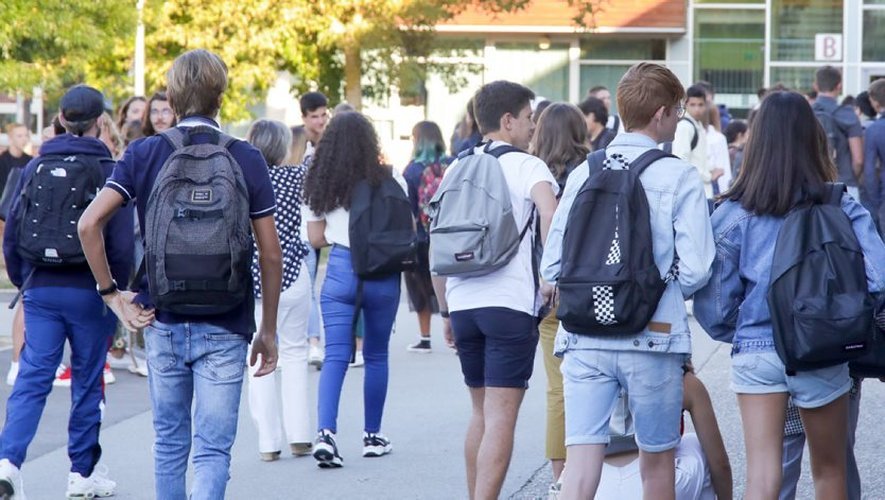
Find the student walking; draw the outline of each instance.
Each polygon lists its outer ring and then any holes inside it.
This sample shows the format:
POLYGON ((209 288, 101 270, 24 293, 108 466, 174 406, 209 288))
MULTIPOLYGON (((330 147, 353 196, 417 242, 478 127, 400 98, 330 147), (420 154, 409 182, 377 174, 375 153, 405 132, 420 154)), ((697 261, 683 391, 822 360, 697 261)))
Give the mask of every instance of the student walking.
MULTIPOLYGON (((76 231, 76 221, 112 172, 114 163, 107 148, 98 138, 103 119, 103 94, 94 88, 79 84, 69 89, 62 98, 59 118, 67 132, 46 142, 41 149, 41 155, 26 166, 16 190, 22 194, 11 207, 3 245, 10 280, 23 294, 27 341, 22 351, 18 376, 6 407, 6 420, 0 438, 0 497, 22 494, 19 473, 29 445, 34 437, 67 340, 71 347, 72 386, 68 452, 71 462, 66 495, 68 499, 113 496, 116 486, 114 482, 94 472, 101 455, 99 436, 103 390, 102 376, 106 354, 116 326, 115 318, 107 313, 101 298, 109 293, 106 286, 97 285, 88 268, 76 231)), ((132 265, 133 218, 131 208, 126 208, 107 218, 105 228, 96 235, 106 243, 108 255, 105 265, 107 279, 127 283, 132 265)))
MULTIPOLYGON (((787 215, 810 205, 829 202, 836 170, 827 151, 826 135, 804 97, 796 92, 773 92, 764 99, 751 127, 742 172, 712 217, 717 250, 710 284, 695 295, 695 316, 711 337, 732 342, 731 388, 738 396, 747 453, 747 498, 776 498, 781 487, 782 446, 787 398, 791 398, 799 409, 809 445, 816 499, 846 499, 846 436, 848 412, 849 370, 846 361, 817 369, 785 366, 783 348, 776 352, 776 328, 784 313, 779 307, 771 278, 781 278, 772 268, 778 258, 792 252, 784 248, 779 257, 775 251, 787 215)), ((850 195, 842 195, 834 200, 845 214, 844 222, 856 236, 856 242, 845 241, 843 245, 860 245, 862 274, 854 280, 873 293, 885 290, 885 247, 868 212, 850 195)), ((847 335, 853 332, 842 300, 831 299, 833 307, 842 307, 839 317, 847 335)), ((852 270, 840 266, 839 283, 846 285, 852 270)), ((797 320, 788 335, 798 335, 805 326, 797 320)), ((813 322, 826 326, 828 315, 819 313, 813 322)), ((812 306, 802 306, 802 311, 813 314, 812 306)), ((865 300, 850 300, 855 308, 865 300)))
POLYGON ((167 91, 162 90, 154 93, 148 102, 147 109, 143 114, 143 136, 148 137, 153 136, 177 125, 177 118, 167 96, 167 91))
MULTIPOLYGON (((380 163, 380 147, 374 128, 367 118, 356 112, 337 114, 330 122, 321 138, 305 181, 305 204, 303 215, 308 222, 308 238, 315 249, 332 245, 320 298, 321 309, 325 331, 325 357, 318 388, 318 433, 314 446, 314 457, 321 468, 336 468, 344 465, 337 446, 337 421, 341 392, 348 365, 354 352, 354 330, 355 308, 358 301, 365 323, 363 354, 365 360, 363 457, 380 457, 392 451, 391 441, 380 432, 387 391, 389 339, 396 314, 400 295, 400 273, 360 282, 352 266, 350 232, 350 208, 355 187, 363 180, 376 187, 396 171, 380 163)), ((395 176, 405 193, 407 189, 402 176, 395 176)))
POLYGON ((635 424, 636 441, 639 447, 644 499, 674 499, 674 450, 678 444, 683 401, 682 369, 692 346, 684 300, 707 282, 714 249, 703 183, 695 168, 656 149, 656 144, 672 140, 683 113, 684 88, 671 71, 657 64, 641 63, 629 68, 617 86, 617 101, 626 132, 616 137, 605 151, 593 152, 594 165, 581 165, 571 173, 550 230, 541 265, 542 277, 558 284, 560 293, 559 317, 562 322, 556 340, 556 353, 562 356, 567 457, 561 499, 592 499, 597 491, 606 444, 611 411, 621 389, 625 389, 635 424), (606 197, 605 181, 634 183, 629 205, 606 197), (643 273, 631 272, 641 262, 643 273), (621 208, 633 211, 622 218, 621 208), (599 207, 588 214, 583 207, 599 207), (644 276, 645 282, 627 281, 644 276), (655 296, 643 295, 655 289, 655 296))
POLYGON ((415 343, 409 345, 407 349, 412 352, 431 353, 431 316, 440 311, 433 288, 429 264, 429 239, 427 231, 430 223, 430 210, 429 203, 438 188, 449 160, 445 154, 445 146, 439 126, 435 122, 421 121, 414 126, 412 132, 413 147, 412 160, 402 174, 408 184, 408 192, 413 214, 416 221, 418 244, 416 269, 404 272, 404 279, 409 297, 410 308, 418 314, 419 336, 415 343))
MULTIPOLYGON (((538 340, 537 321, 539 310, 537 275, 533 249, 534 237, 544 241, 556 204, 557 183, 543 161, 525 152, 529 148, 534 128, 531 105, 534 93, 522 85, 505 81, 497 81, 482 86, 473 98, 475 115, 484 139, 450 166, 432 204, 438 204, 431 230, 431 268, 441 276, 435 283, 447 339, 453 338, 472 404, 472 413, 465 441, 465 457, 468 493, 471 499, 493 499, 498 497, 509 466, 513 446, 515 422, 531 375, 538 340), (498 211, 481 214, 501 224, 477 230, 472 212, 478 214, 490 205, 498 211), (483 186, 483 190, 470 190, 476 184, 483 186), (485 235, 485 240, 470 236, 478 234, 485 235), (495 259, 472 264, 476 259, 495 259)), ((550 299, 552 288, 545 286, 546 302, 550 299)))
MULTIPOLYGON (((542 114, 537 124, 532 142, 532 153, 547 164, 562 193, 570 173, 584 163, 590 150, 588 146, 588 131, 582 111, 571 104, 563 103, 554 103, 542 114)), ((560 370, 561 360, 554 355, 554 341, 559 325, 556 315, 557 302, 555 298, 548 314, 542 318, 539 326, 541 347, 543 352, 547 383, 546 458, 550 460, 553 474, 553 490, 558 492, 558 483, 564 466, 566 457, 563 391, 562 375, 560 370)), ((604 109, 600 100, 590 97, 585 102, 593 99, 599 103, 599 108, 604 109)))
MULTIPOLYGON (((307 332, 311 292, 310 278, 303 260, 310 251, 303 242, 300 232, 302 195, 306 169, 300 165, 290 166, 285 165, 290 150, 291 132, 281 121, 259 120, 252 124, 246 136, 247 141, 261 151, 267 163, 276 200, 275 224, 283 253, 283 279, 276 328, 279 360, 275 374, 255 378, 253 369, 248 377, 250 413, 258 431, 259 457, 265 461, 274 461, 280 457, 283 442, 293 455, 302 456, 310 453, 312 434, 310 430, 308 377, 307 373, 308 349, 307 332), (281 428, 285 431, 285 437, 280 433, 281 428)), ((252 262, 252 273, 256 303, 256 323, 261 323, 261 299, 259 255, 255 247, 252 262)))
POLYGON ((193 446, 194 480, 189 498, 198 500, 223 498, 229 477, 230 451, 235 439, 242 385, 250 338, 252 342, 250 364, 262 362, 254 377, 273 373, 277 363, 276 326, 282 275, 282 256, 273 216, 276 206, 267 165, 257 149, 222 133, 215 118, 228 81, 226 64, 216 55, 204 50, 192 50, 176 58, 167 74, 168 95, 179 125, 129 146, 107 183, 79 221, 79 230, 88 261, 107 305, 130 332, 144 326, 154 430, 155 495, 160 500, 187 499, 186 477, 188 457, 193 446), (123 205, 135 201, 144 237, 146 261, 136 297, 119 293, 108 271, 105 244, 100 234, 107 220, 123 205), (256 334, 251 271, 252 232, 258 249, 262 296, 262 321, 256 334))

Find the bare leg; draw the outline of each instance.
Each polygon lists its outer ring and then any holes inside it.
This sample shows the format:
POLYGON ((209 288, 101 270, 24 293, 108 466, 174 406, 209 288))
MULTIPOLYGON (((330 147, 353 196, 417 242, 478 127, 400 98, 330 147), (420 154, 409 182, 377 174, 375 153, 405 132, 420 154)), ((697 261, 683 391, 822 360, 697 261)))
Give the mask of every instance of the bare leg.
POLYGON ((431 311, 428 307, 423 310, 417 312, 419 323, 420 336, 423 338, 430 338, 431 326, 431 311))
POLYGON ((21 299, 17 304, 14 312, 12 330, 12 341, 13 343, 12 362, 18 362, 24 345, 25 339, 24 314, 21 299))
POLYGON ((480 446, 484 433, 485 426, 484 419, 484 408, 485 388, 469 388, 472 405, 472 413, 465 441, 464 449, 469 498, 473 499, 476 485, 477 467, 477 459, 480 446))
POLYGON ((675 500, 675 449, 662 452, 652 453, 640 451, 640 471, 643 487, 643 499, 648 500, 675 500))
POLYGON ((583 500, 595 497, 599 485, 606 445, 602 444, 589 444, 567 446, 567 455, 568 471, 563 473, 562 480, 562 489, 560 495, 560 500, 583 500))
POLYGON ((515 426, 519 409, 525 393, 525 389, 514 388, 486 387, 485 392, 484 409, 485 431, 478 451, 476 468, 477 474, 474 499, 479 500, 494 500, 499 497, 501 488, 509 466, 512 452, 515 426))
POLYGON ((554 459, 550 461, 551 463, 552 472, 554 480, 554 483, 559 481, 562 475, 564 468, 565 464, 565 460, 559 459, 554 459))
POLYGON ((846 450, 848 407, 848 398, 847 394, 822 407, 813 409, 800 409, 800 414, 805 430, 810 453, 811 466, 815 489, 815 497, 819 500, 843 500, 847 498, 846 481, 846 450))
MULTIPOLYGON (((749 500, 772 500, 778 498, 782 479, 782 453, 783 431, 786 413, 788 393, 758 394, 737 394, 740 409, 747 457, 747 485, 744 499, 749 500)), ((840 429, 845 429, 844 424, 840 429)))

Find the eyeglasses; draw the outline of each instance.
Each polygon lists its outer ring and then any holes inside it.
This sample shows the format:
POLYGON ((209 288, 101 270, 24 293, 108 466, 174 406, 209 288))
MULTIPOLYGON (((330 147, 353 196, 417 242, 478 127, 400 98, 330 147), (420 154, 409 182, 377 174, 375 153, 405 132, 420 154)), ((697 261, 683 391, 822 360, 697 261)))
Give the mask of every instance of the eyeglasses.
POLYGON ((165 108, 163 109, 152 109, 150 112, 150 116, 156 117, 157 116, 172 116, 174 111, 170 108, 165 108))
POLYGON ((680 105, 675 108, 675 110, 677 118, 683 118, 687 109, 683 106, 680 105))

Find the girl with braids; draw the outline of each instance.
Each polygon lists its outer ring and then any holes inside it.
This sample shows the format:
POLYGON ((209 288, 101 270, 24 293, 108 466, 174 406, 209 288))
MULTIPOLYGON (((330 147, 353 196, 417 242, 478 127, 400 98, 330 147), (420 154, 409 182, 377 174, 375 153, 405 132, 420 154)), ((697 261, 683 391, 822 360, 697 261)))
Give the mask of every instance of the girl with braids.
MULTIPOLYGON (((338 407, 344 378, 353 350, 353 322, 358 280, 352 268, 349 237, 349 211, 354 185, 365 179, 372 185, 379 185, 385 177, 394 175, 406 192, 405 180, 389 167, 382 164, 378 139, 372 124, 360 112, 339 113, 331 120, 320 141, 305 181, 305 201, 307 205, 303 210, 307 225, 309 241, 315 249, 331 245, 325 280, 321 292, 320 301, 325 331, 325 358, 318 389, 318 435, 315 442, 313 455, 321 468, 342 467, 342 459, 338 452, 336 441, 338 407)), ((365 424, 363 438, 363 457, 379 457, 392 451, 390 441, 380 433, 382 417, 388 382, 388 344, 400 297, 400 275, 395 274, 388 277, 364 281, 361 306, 365 327, 362 352, 365 360, 364 397, 365 424)))

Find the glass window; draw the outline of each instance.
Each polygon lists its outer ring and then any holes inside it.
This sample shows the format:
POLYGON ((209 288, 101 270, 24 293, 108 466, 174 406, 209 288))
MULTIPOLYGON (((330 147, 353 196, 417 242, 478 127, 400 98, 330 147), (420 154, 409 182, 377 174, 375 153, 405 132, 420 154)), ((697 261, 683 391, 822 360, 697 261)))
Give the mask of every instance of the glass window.
POLYGON ((569 95, 568 54, 569 44, 551 44, 550 49, 540 50, 537 43, 497 43, 495 55, 492 62, 491 74, 495 75, 495 79, 503 79, 520 83, 530 88, 537 95, 552 101, 566 101, 569 95))
POLYGON ((812 90, 815 72, 820 66, 811 66, 809 67, 772 67, 770 70, 770 81, 772 87, 780 83, 787 88, 799 92, 806 92, 812 90))
POLYGON ((662 61, 666 59, 666 42, 662 39, 640 40, 625 40, 603 39, 593 38, 580 41, 581 59, 614 60, 631 60, 635 61, 648 60, 655 60, 662 61))
MULTIPOLYGON (((885 10, 868 10, 863 13, 863 55, 862 59, 865 61, 885 61, 885 10)), ((885 0, 881 0, 884 4, 885 0)))
POLYGON ((842 33, 843 15, 843 0, 772 0, 772 38, 771 57, 772 61, 814 61, 815 35, 819 33, 842 33))
POLYGON ((583 100, 591 88, 598 86, 604 86, 608 88, 612 94, 611 105, 611 112, 617 113, 617 108, 615 96, 615 90, 623 74, 632 66, 628 64, 622 65, 597 65, 583 64, 580 69, 580 99, 583 100))
POLYGON ((694 68, 694 80, 706 80, 713 84, 718 94, 753 94, 763 85, 764 67, 765 12, 761 10, 715 10, 697 9, 695 13, 694 68))

